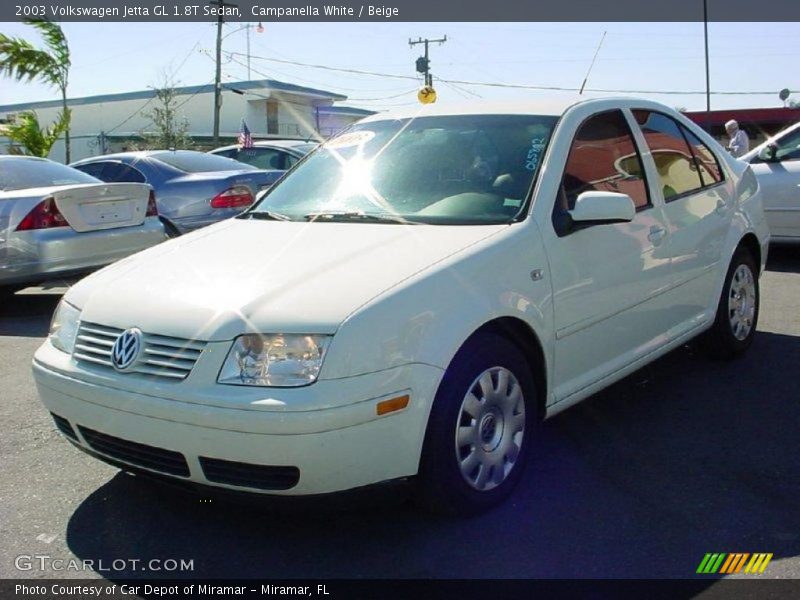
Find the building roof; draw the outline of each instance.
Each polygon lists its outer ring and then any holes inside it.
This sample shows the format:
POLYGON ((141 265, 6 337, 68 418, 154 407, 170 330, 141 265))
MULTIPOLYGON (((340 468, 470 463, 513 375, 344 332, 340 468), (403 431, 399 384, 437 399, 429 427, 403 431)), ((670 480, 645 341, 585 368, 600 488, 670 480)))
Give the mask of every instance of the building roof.
POLYGON ((770 125, 776 125, 792 123, 800 120, 800 108, 792 108, 777 107, 773 108, 754 108, 718 110, 708 112, 704 111, 687 111, 685 115, 700 126, 723 126, 728 121, 733 119, 743 125, 751 124, 770 125))
POLYGON ((327 114, 347 115, 356 116, 369 116, 374 114, 378 111, 347 106, 323 106, 319 108, 319 112, 327 114))
MULTIPOLYGON (((222 85, 223 89, 235 92, 256 89, 266 89, 275 91, 286 92, 329 99, 335 101, 343 101, 348 97, 336 93, 283 82, 269 79, 236 82, 229 82, 222 85)), ((157 92, 153 89, 130 92, 100 95, 68 99, 68 105, 72 106, 154 98, 157 92)), ((0 112, 12 112, 61 106, 61 100, 47 100, 43 101, 14 104, 0 105, 0 112)), ((182 95, 209 93, 214 93, 214 84, 175 87, 177 94, 182 95)))

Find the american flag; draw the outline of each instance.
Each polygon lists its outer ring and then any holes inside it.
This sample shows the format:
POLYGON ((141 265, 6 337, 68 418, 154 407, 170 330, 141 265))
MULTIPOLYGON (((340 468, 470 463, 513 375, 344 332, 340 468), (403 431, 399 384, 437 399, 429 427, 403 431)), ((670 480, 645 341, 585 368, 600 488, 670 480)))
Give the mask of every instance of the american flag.
POLYGON ((238 143, 240 147, 245 148, 253 148, 253 142, 251 133, 244 119, 241 120, 240 132, 238 138, 238 143))

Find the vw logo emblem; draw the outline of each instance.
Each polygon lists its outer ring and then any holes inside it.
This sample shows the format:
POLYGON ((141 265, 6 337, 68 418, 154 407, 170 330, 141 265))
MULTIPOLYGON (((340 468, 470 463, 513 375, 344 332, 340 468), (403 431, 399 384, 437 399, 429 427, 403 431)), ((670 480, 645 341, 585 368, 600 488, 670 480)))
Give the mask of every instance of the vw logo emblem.
POLYGON ((111 360, 115 369, 122 371, 130 367, 135 361, 141 349, 142 333, 139 329, 133 328, 125 331, 116 339, 111 351, 111 360))

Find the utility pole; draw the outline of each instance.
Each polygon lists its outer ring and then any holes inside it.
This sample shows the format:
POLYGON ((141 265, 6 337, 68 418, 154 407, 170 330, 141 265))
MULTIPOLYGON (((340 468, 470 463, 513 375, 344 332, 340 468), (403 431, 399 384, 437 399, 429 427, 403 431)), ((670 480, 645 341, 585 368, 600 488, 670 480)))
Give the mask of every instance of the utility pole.
POLYGON ((417 72, 424 74, 426 86, 432 86, 432 76, 430 73, 429 46, 430 43, 437 43, 441 45, 447 41, 447 35, 439 39, 418 38, 418 40, 413 40, 409 39, 409 46, 412 47, 419 44, 424 44, 424 57, 417 58, 416 65, 417 72))
POLYGON ((248 22, 245 27, 246 27, 246 32, 247 48, 246 46, 247 54, 247 76, 248 80, 251 80, 251 59, 250 54, 251 56, 250 34, 251 24, 248 22))
POLYGON ((213 128, 213 143, 216 147, 219 143, 220 114, 222 102, 221 71, 222 35, 222 28, 224 21, 223 12, 223 8, 237 6, 234 4, 228 3, 223 0, 209 0, 209 4, 216 7, 218 11, 215 62, 216 61, 214 95, 213 128))
POLYGON ((711 113, 710 71, 709 62, 708 24, 708 9, 707 0, 703 0, 704 32, 705 60, 706 92, 706 130, 710 132, 711 113))

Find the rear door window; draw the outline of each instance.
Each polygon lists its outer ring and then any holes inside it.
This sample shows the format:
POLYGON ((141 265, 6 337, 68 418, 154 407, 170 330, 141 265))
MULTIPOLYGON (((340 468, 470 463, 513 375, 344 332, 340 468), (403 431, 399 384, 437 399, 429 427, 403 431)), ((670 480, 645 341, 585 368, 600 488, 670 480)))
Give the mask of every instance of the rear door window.
POLYGON ((685 136, 693 152, 704 186, 710 186, 719 183, 723 180, 722 171, 719 163, 716 157, 709 147, 700 140, 696 135, 681 125, 681 129, 685 136))
POLYGON ((704 184, 692 150, 677 122, 663 114, 645 110, 634 110, 633 114, 642 131, 656 166, 665 201, 670 201, 703 188, 704 184))

